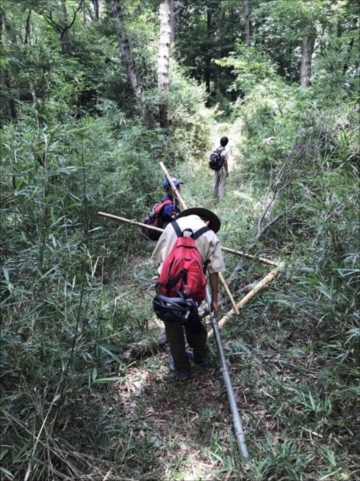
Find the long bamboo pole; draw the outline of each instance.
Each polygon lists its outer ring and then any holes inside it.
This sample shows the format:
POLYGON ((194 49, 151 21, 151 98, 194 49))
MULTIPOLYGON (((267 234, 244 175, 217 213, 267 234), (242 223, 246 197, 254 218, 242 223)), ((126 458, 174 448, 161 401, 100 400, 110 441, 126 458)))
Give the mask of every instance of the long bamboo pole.
POLYGON ((265 258, 259 257, 254 256, 243 252, 241 251, 235 250, 231 248, 223 247, 222 245, 222 249, 226 252, 245 257, 251 259, 259 261, 266 264, 271 265, 276 267, 280 265, 280 264, 265 258))
MULTIPOLYGON (((256 285, 237 305, 238 309, 242 309, 259 291, 278 275, 279 271, 282 270, 285 264, 281 263, 277 268, 273 270, 268 274, 260 281, 256 285)), ((219 328, 220 328, 229 321, 230 317, 236 312, 233 308, 220 320, 218 324, 219 328)), ((210 338, 214 335, 214 331, 210 330, 208 333, 208 338, 210 338)))
MULTIPOLYGON (((165 166, 162 162, 159 162, 160 166, 165 174, 171 186, 173 191, 177 197, 183 209, 186 211, 187 207, 178 190, 174 184, 171 177, 165 166)), ((234 299, 221 272, 218 273, 221 283, 223 284, 224 288, 227 293, 230 300, 237 314, 239 312, 238 310, 234 299)))
POLYGON ((165 230, 164 229, 153 226, 148 225, 137 221, 128 219, 114 215, 99 211, 98 214, 112 219, 118 220, 122 222, 127 223, 141 227, 143 227, 156 231, 162 232, 165 230))
MULTIPOLYGON (((163 229, 153 226, 148 225, 137 221, 128 219, 111 214, 99 211, 98 214, 106 217, 121 221, 122 222, 127 223, 141 227, 145 227, 145 228, 161 232, 163 232, 163 229)), ((220 247, 223 251, 231 253, 235 255, 243 256, 266 263, 270 265, 278 266, 279 264, 264 258, 258 258, 242 252, 222 246, 220 247)))

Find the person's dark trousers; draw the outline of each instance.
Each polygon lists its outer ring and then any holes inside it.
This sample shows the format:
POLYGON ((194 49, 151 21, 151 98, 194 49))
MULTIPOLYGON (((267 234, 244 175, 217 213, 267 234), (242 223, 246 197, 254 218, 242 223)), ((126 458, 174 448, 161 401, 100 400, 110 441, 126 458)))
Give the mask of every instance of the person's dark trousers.
POLYGON ((174 361, 174 366, 176 371, 190 371, 190 365, 186 349, 185 336, 186 334, 186 339, 189 345, 193 350, 195 359, 206 359, 208 352, 207 345, 207 331, 199 319, 198 321, 191 326, 187 325, 185 327, 181 324, 177 322, 164 322, 166 336, 170 347, 170 351, 174 361))

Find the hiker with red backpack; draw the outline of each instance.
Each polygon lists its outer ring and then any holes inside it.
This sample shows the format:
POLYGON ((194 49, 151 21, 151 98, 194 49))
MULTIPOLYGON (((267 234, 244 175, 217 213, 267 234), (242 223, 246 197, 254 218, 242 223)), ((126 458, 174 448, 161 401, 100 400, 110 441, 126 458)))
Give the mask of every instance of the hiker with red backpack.
POLYGON ((226 179, 229 175, 228 162, 229 158, 228 153, 225 148, 229 141, 227 137, 222 137, 220 140, 220 146, 211 153, 210 156, 209 166, 214 172, 213 197, 215 200, 219 200, 223 198, 225 193, 226 179))
POLYGON ((225 270, 224 262, 219 239, 216 235, 221 225, 219 218, 210 210, 202 208, 191 208, 183 211, 178 215, 177 219, 168 225, 161 236, 152 255, 152 259, 160 263, 158 286, 158 294, 153 301, 153 307, 157 316, 164 321, 166 336, 169 344, 172 357, 169 366, 179 379, 187 379, 191 377, 191 370, 190 361, 203 366, 208 365, 207 332, 199 317, 198 308, 200 304, 206 297, 206 278, 204 273, 206 268, 209 273, 211 294, 212 298, 211 307, 216 317, 218 310, 218 273, 225 270), (186 351, 185 335, 188 343, 192 350, 186 351))
MULTIPOLYGON (((155 204, 151 212, 142 222, 148 225, 158 227, 163 229, 171 222, 175 219, 176 215, 180 213, 180 207, 179 202, 173 192, 168 179, 164 179, 163 186, 166 194, 162 200, 162 201, 155 204)), ((148 240, 157 241, 161 235, 159 232, 143 227, 141 230, 144 237, 148 240)), ((172 176, 172 181, 177 190, 180 192, 180 185, 184 183, 172 176)))

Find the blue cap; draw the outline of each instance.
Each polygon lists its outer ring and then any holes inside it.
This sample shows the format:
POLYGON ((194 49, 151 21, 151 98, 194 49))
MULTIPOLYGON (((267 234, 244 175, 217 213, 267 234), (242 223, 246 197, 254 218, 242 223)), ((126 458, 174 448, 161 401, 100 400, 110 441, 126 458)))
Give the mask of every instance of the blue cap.
MULTIPOLYGON (((183 183, 178 179, 174 177, 171 177, 171 179, 173 183, 175 186, 176 187, 183 183)), ((170 189, 171 187, 170 183, 167 178, 166 178, 163 183, 163 187, 166 189, 170 189)))

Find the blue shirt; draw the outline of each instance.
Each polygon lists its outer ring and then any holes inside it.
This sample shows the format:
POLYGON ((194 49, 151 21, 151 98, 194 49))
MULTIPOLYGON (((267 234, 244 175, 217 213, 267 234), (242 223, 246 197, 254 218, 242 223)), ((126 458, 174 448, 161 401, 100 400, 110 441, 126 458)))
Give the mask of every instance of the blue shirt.
MULTIPOLYGON (((163 219, 164 223, 169 223, 173 221, 175 215, 180 213, 180 208, 178 199, 175 199, 175 209, 174 207, 174 203, 172 204, 165 205, 162 210, 160 214, 163 219)), ((173 200, 172 196, 168 195, 166 195, 161 201, 170 200, 174 201, 173 200)))

